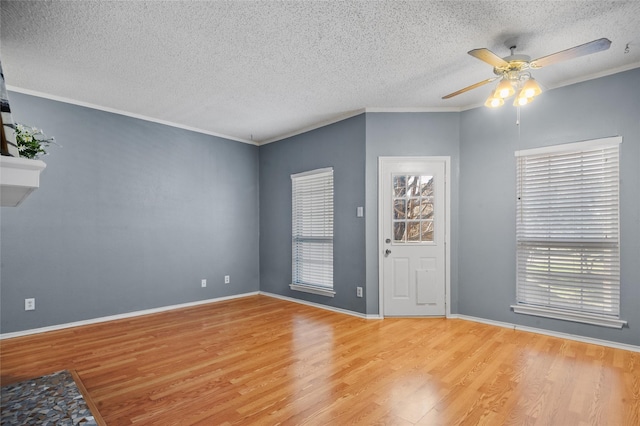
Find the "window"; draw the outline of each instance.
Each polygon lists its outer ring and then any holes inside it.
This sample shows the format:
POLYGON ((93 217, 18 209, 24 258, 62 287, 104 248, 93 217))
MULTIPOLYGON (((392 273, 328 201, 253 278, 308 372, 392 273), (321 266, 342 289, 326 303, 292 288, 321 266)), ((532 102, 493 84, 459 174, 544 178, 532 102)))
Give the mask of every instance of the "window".
POLYGON ((517 275, 517 304, 512 306, 515 312, 619 328, 626 323, 620 320, 619 186, 619 145, 622 137, 615 137, 517 152, 517 206, 516 211, 517 275))
POLYGON ((406 175, 393 175, 393 215, 392 213, 394 243, 415 242, 433 242, 434 234, 434 176, 406 175))
POLYGON ((325 168, 292 175, 292 283, 290 287, 296 290, 333 297, 335 293, 333 289, 333 243, 334 193, 333 168, 325 168))

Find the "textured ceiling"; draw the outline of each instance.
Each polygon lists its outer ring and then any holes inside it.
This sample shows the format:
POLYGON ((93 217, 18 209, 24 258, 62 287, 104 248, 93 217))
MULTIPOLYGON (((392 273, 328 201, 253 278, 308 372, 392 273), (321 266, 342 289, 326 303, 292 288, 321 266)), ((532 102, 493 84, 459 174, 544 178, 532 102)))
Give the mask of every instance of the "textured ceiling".
POLYGON ((472 48, 486 47, 500 56, 508 56, 511 43, 518 46, 517 52, 537 58, 606 36, 613 42, 609 50, 536 70, 533 74, 547 89, 640 66, 640 1, 344 1, 53 1, 1 1, 0 56, 9 88, 88 104, 246 141, 268 142, 367 108, 425 110, 464 109, 482 104, 494 84, 442 101, 441 96, 493 76, 492 67, 466 54, 472 48))

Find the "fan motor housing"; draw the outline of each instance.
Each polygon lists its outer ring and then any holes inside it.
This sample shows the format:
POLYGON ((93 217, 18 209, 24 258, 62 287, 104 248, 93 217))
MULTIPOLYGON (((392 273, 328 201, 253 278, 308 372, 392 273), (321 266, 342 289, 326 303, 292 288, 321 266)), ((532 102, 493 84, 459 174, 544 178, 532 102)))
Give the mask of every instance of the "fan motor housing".
POLYGON ((523 71, 529 69, 530 59, 528 55, 519 54, 515 54, 503 58, 504 61, 508 62, 508 66, 500 67, 494 67, 494 74, 499 75, 503 75, 507 73, 514 72, 518 72, 523 71))

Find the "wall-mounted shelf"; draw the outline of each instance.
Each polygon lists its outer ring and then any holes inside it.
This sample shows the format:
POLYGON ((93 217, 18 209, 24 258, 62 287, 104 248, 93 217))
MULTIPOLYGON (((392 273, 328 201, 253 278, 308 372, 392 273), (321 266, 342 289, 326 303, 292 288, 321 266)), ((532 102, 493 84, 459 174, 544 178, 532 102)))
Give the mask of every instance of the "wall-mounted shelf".
POLYGON ((21 158, 4 156, 0 156, 0 190, 1 206, 16 207, 32 192, 39 187, 39 179, 40 173, 46 166, 45 162, 38 160, 33 160, 21 158))

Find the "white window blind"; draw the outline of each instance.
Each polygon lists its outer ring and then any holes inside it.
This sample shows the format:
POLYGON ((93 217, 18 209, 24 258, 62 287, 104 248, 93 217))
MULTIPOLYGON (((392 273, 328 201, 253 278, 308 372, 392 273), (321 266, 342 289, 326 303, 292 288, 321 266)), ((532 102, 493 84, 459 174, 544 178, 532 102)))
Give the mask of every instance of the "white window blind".
POLYGON ((623 322, 607 323, 606 319, 620 319, 619 184, 619 145, 621 138, 617 137, 517 152, 517 217, 516 221, 517 255, 517 305, 513 306, 516 312, 552 317, 621 328, 623 322), (522 309, 528 306, 534 310, 522 309))
POLYGON ((333 296, 333 241, 334 191, 333 168, 326 168, 303 173, 291 175, 292 187, 292 288, 305 291, 333 296))

